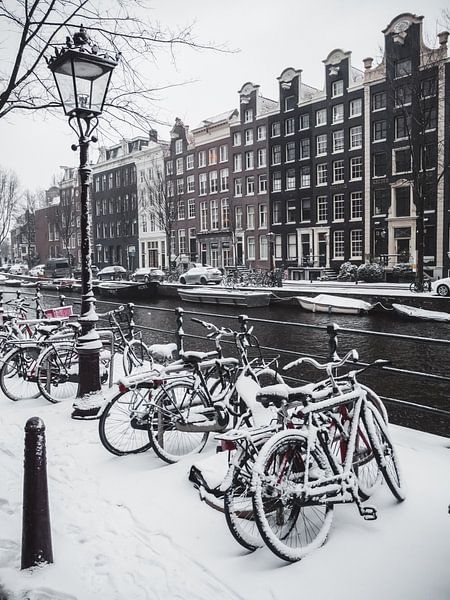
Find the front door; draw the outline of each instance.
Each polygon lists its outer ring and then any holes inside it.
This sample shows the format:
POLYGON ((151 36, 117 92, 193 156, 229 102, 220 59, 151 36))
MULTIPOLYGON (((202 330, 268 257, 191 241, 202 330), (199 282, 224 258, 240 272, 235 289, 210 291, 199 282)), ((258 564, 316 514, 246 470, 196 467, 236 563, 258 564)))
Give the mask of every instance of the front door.
POLYGON ((396 240, 396 247, 397 261, 400 263, 410 263, 410 239, 404 238, 400 238, 396 240))

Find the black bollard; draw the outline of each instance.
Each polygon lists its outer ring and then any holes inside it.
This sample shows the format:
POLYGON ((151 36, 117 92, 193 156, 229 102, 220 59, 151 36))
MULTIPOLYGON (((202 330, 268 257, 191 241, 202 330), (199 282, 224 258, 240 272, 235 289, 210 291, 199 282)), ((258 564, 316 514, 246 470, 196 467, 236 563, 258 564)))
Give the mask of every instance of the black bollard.
POLYGON ((27 422, 25 426, 24 482, 23 491, 23 512, 21 570, 44 563, 53 563, 47 481, 46 462, 45 423, 38 417, 32 417, 27 422))
POLYGON ((183 318, 184 310, 180 307, 175 308, 176 321, 176 325, 175 336, 177 347, 178 355, 184 351, 184 341, 183 318))

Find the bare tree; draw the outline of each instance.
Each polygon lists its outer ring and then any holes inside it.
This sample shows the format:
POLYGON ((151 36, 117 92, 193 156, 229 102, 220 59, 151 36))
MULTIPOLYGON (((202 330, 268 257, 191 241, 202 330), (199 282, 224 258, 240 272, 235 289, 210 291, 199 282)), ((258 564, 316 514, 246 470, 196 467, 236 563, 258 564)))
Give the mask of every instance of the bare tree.
POLYGON ((105 46, 123 57, 112 80, 105 112, 114 119, 105 119, 105 123, 113 127, 121 122, 133 125, 147 133, 150 123, 158 122, 154 103, 159 91, 173 86, 155 87, 146 80, 144 67, 150 62, 156 63, 162 53, 168 53, 173 59, 176 46, 187 46, 197 50, 206 49, 225 52, 229 50, 209 42, 201 43, 195 39, 191 25, 174 29, 162 26, 159 22, 151 23, 144 18, 146 8, 140 0, 111 0, 106 4, 93 0, 0 0, 0 22, 3 30, 8 32, 8 42, 0 50, 0 119, 14 111, 29 111, 51 109, 60 105, 52 79, 43 59, 52 53, 55 46, 60 45, 63 39, 82 24, 100 47, 105 46), (12 56, 8 52, 8 48, 14 48, 12 56))
POLYGON ((34 191, 26 190, 20 199, 18 205, 16 222, 20 228, 21 244, 26 245, 27 249, 27 260, 28 266, 30 269, 36 258, 36 239, 35 216, 36 209, 42 206, 45 193, 41 190, 34 191))
POLYGON ((18 188, 19 186, 17 177, 13 172, 5 170, 0 167, 0 245, 4 242, 10 232, 11 224, 17 214, 20 198, 18 188))
POLYGON ((55 225, 57 230, 65 252, 70 264, 70 252, 71 242, 76 235, 78 230, 77 223, 77 218, 76 203, 74 195, 72 194, 65 198, 61 198, 59 204, 56 209, 55 218, 55 225))

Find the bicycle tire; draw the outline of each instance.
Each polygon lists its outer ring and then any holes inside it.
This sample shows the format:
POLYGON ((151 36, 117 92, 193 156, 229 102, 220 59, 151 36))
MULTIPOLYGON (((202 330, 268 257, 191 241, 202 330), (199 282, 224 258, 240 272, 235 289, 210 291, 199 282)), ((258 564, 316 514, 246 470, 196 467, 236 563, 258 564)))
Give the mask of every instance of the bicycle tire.
POLYGON ((387 427, 380 414, 373 406, 367 404, 364 409, 362 417, 372 445, 375 458, 383 475, 384 479, 395 498, 400 502, 404 500, 405 496, 401 487, 401 478, 399 464, 396 452, 387 427))
POLYGON ((134 374, 153 370, 153 358, 152 358, 148 348, 140 339, 133 339, 130 343, 126 345, 123 354, 123 366, 125 374, 126 375, 134 374))
POLYGON ((73 342, 60 342, 51 346, 40 355, 36 368, 37 382, 40 393, 50 402, 55 403, 70 399, 75 399, 77 393, 79 381, 79 359, 73 342))
POLYGON ((310 480, 315 470, 326 475, 330 470, 320 451, 313 447, 310 451, 310 464, 305 466, 305 460, 307 445, 307 438, 301 431, 283 431, 272 437, 263 447, 257 458, 253 471, 253 505, 256 522, 262 538, 270 550, 280 558, 289 562, 296 562, 313 550, 324 544, 330 530, 335 505, 322 501, 304 503, 298 496, 298 489, 307 472, 310 480))
POLYGON ((412 282, 409 287, 409 289, 411 292, 418 293, 421 291, 420 288, 420 286, 418 282, 412 282))
POLYGON ((149 411, 148 426, 149 435, 153 449, 159 458, 170 464, 177 462, 186 456, 201 452, 209 438, 209 432, 180 431, 176 427, 177 422, 186 422, 200 409, 210 407, 209 400, 203 391, 195 388, 193 381, 172 381, 159 389, 158 393, 154 399, 154 403, 149 411))
POLYGON ((30 374, 30 369, 35 370, 33 364, 37 361, 41 351, 41 347, 37 345, 32 346, 20 347, 11 349, 4 357, 2 366, 0 370, 0 387, 4 394, 11 400, 16 401, 26 399, 34 399, 39 397, 40 393, 38 386, 33 373, 30 374))
POLYGON ((148 407, 143 398, 151 391, 147 389, 131 389, 123 393, 120 392, 110 400, 100 415, 99 424, 99 435, 102 445, 111 453, 118 456, 141 453, 151 448, 151 443, 148 431, 148 407))

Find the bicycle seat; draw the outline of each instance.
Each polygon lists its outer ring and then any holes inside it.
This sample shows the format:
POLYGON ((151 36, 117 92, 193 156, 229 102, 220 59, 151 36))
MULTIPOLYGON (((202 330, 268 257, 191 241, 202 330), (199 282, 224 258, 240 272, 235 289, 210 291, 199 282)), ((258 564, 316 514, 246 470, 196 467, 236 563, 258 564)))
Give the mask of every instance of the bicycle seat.
POLYGON ((283 402, 292 402, 302 400, 312 392, 316 384, 308 384, 295 388, 293 388, 284 383, 280 383, 262 388, 256 395, 255 400, 260 403, 266 408, 272 403, 276 408, 280 408, 283 402))
POLYGON ((203 352, 190 351, 186 352, 181 352, 180 357, 184 363, 192 363, 197 364, 205 360, 217 357, 218 353, 215 351, 207 352, 203 352))

